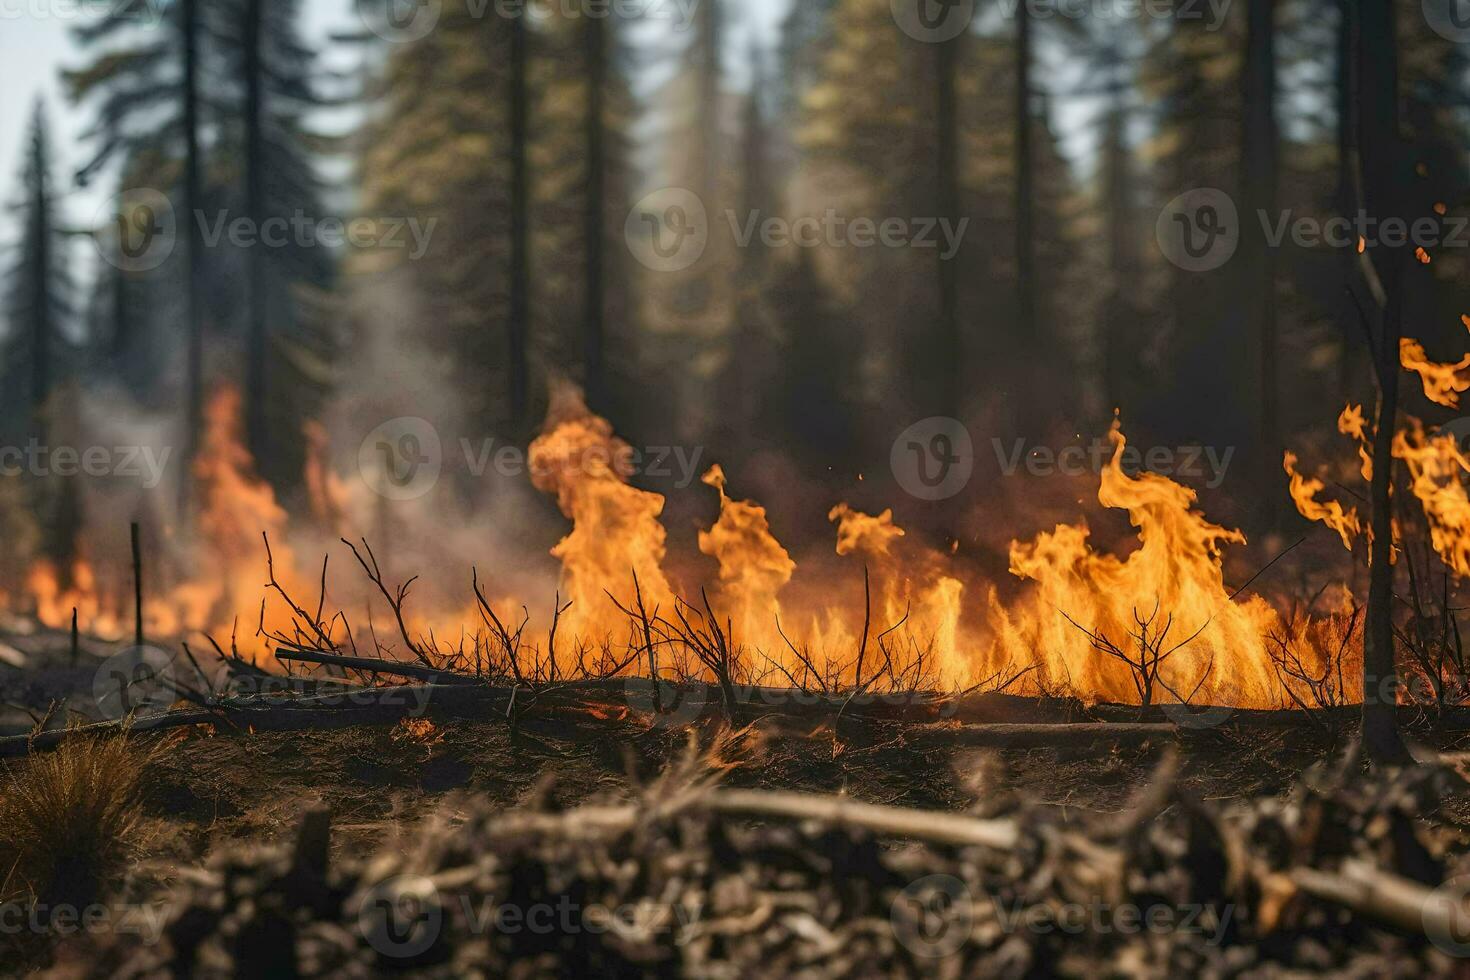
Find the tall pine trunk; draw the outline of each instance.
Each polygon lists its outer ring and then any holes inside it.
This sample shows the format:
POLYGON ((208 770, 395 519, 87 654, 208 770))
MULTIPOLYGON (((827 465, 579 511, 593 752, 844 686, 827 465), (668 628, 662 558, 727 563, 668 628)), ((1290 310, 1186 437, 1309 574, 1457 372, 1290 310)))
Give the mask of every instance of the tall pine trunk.
POLYGON ((1258 468, 1263 475, 1275 472, 1280 458, 1276 283, 1276 256, 1256 215, 1275 215, 1278 181, 1278 129, 1274 102, 1277 90, 1275 55, 1275 0, 1249 0, 1244 68, 1242 78, 1243 129, 1242 134, 1243 195, 1244 201, 1240 267, 1243 281, 1240 294, 1247 307, 1247 325, 1258 372, 1259 402, 1257 410, 1258 468))
MULTIPOLYGON (((1356 0, 1338 0, 1334 82, 1337 119, 1337 185, 1335 197, 1339 214, 1352 217, 1360 206, 1354 175, 1357 162, 1355 135, 1357 109, 1353 92, 1355 72, 1354 62, 1357 55, 1354 30, 1356 0)), ((1338 366, 1339 400, 1362 398, 1359 386, 1365 374, 1365 364, 1362 331, 1351 321, 1341 340, 1341 355, 1338 366)), ((1351 289, 1357 280, 1359 258, 1353 250, 1345 249, 1340 259, 1342 289, 1351 289)), ((1372 351, 1365 351, 1370 359, 1374 356, 1372 351)))
POLYGON ((605 344, 605 235, 606 151, 605 89, 607 81, 607 42, 605 19, 599 16, 587 16, 585 31, 587 86, 585 145, 587 176, 583 235, 585 252, 584 375, 588 403, 594 411, 606 411, 605 344))
MULTIPOLYGON (((1393 464, 1391 448, 1397 417, 1400 367, 1399 354, 1401 288, 1406 249, 1378 244, 1364 259, 1365 278, 1382 282, 1374 297, 1380 311, 1375 356, 1379 387, 1371 488, 1373 541, 1371 547, 1369 597, 1365 623, 1362 743, 1369 758, 1378 763, 1399 764, 1409 759, 1397 729, 1393 610, 1392 518, 1391 505, 1393 464)), ((1380 221, 1391 216, 1405 218, 1401 183, 1407 176, 1399 128, 1396 18, 1392 0, 1358 0, 1353 31, 1356 53, 1353 92, 1357 108, 1356 149, 1361 168, 1363 204, 1369 216, 1380 221)))
POLYGON ((516 428, 524 424, 528 408, 529 374, 528 354, 530 273, 528 137, 529 102, 528 57, 528 39, 524 16, 510 17, 510 71, 511 75, 510 110, 511 175, 510 268, 508 341, 509 407, 511 421, 516 428))
MULTIPOLYGON (((180 471, 180 505, 187 512, 190 500, 192 460, 200 442, 204 331, 202 319, 202 281, 203 245, 198 232, 202 204, 198 112, 198 0, 181 0, 181 36, 183 52, 182 121, 184 133, 184 215, 187 256, 186 312, 187 346, 185 417, 184 430, 185 452, 180 471)), ((118 318, 126 317, 125 298, 119 295, 118 318)), ((120 293, 125 287, 120 274, 118 288, 120 293)))
POLYGON ((55 333, 52 312, 52 257, 53 235, 51 224, 51 205, 46 144, 41 114, 38 108, 32 148, 33 188, 34 260, 29 288, 32 311, 31 361, 30 369, 32 427, 36 438, 46 441, 46 410, 52 386, 52 344, 55 333))
POLYGON ((1104 174, 1104 206, 1107 214, 1109 280, 1105 316, 1103 379, 1106 408, 1111 409, 1129 403, 1129 380, 1136 368, 1133 346, 1130 342, 1138 315, 1137 305, 1132 301, 1132 290, 1137 288, 1137 259, 1133 226, 1130 164, 1131 156, 1126 141, 1126 111, 1121 101, 1121 89, 1117 89, 1105 124, 1102 151, 1104 174))
MULTIPOLYGON (((952 222, 959 218, 958 163, 958 117, 956 83, 959 37, 936 44, 937 95, 936 102, 937 198, 938 218, 952 222)), ((956 419, 961 412, 960 372, 962 346, 958 316, 958 283, 955 256, 946 258, 940 250, 936 250, 939 304, 938 344, 939 370, 938 412, 956 419)))
POLYGON ((1027 3, 1021 3, 1016 6, 1014 137, 1014 169, 1015 257, 1017 274, 1016 293, 1021 356, 1029 367, 1037 366, 1043 352, 1038 321, 1035 279, 1034 220, 1034 167, 1032 113, 1033 90, 1032 81, 1032 25, 1027 3))
MULTIPOLYGON (((248 446, 259 468, 269 459, 268 404, 268 362, 269 350, 266 275, 264 250, 258 241, 246 251, 247 285, 248 289, 246 425, 248 446)), ((245 144, 244 148, 245 209, 257 235, 265 218, 264 181, 264 114, 263 0, 246 0, 243 32, 245 91, 245 144)))

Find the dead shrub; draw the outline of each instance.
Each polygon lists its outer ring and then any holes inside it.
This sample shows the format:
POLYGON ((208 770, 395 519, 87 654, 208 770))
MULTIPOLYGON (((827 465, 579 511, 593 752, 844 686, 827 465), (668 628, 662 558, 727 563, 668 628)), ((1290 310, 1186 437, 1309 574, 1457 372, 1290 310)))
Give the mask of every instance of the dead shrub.
POLYGON ((138 846, 142 813, 140 797, 142 770, 157 752, 140 750, 126 735, 102 739, 71 737, 49 753, 34 753, 0 776, 0 902, 81 907, 96 901, 123 870, 138 846))

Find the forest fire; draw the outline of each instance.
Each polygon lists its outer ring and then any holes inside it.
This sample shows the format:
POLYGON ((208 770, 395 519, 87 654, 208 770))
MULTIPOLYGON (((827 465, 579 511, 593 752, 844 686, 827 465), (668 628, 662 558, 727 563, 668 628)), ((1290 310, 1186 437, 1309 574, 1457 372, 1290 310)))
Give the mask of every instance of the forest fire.
POLYGON ((962 0, 437 0, 415 3, 28 0, 0 13, 18 79, 4 94, 0 325, 0 977, 727 977, 1470 976, 1470 669, 1462 633, 1470 603, 1470 28, 1459 0, 1268 3, 979 4, 962 0))
MULTIPOLYGON (((728 475, 716 464, 702 478, 719 496, 719 517, 698 535, 698 548, 718 566, 707 581, 668 570, 663 496, 630 484, 629 446, 567 386, 555 400, 529 456, 533 486, 554 497, 571 530, 549 550, 561 562, 558 668, 569 672, 588 651, 637 642, 630 613, 638 599, 654 619, 690 609, 721 624, 749 680, 925 687, 949 691, 1002 682, 1017 693, 1066 692, 1088 701, 1209 703, 1266 708, 1280 706, 1286 695, 1267 644, 1280 637, 1308 662, 1319 662, 1318 645, 1342 644, 1343 621, 1288 622, 1263 596, 1230 591, 1221 566, 1225 548, 1246 544, 1243 533, 1213 524, 1196 509, 1196 492, 1160 474, 1125 472, 1122 423, 1112 425, 1112 458, 1102 472, 1097 498, 1101 506, 1126 512, 1139 544, 1125 558, 1093 548, 1087 523, 1063 524, 1010 544, 1010 573, 1026 585, 1011 599, 956 558, 908 536, 889 510, 870 515, 838 500, 830 509, 838 562, 812 571, 831 580, 826 586, 799 588, 805 571, 773 534, 762 504, 730 496, 728 475)), ((334 641, 368 643, 376 595, 351 576, 315 577, 289 545, 288 518, 240 442, 239 395, 225 386, 210 400, 205 442, 192 470, 199 497, 198 530, 185 565, 195 572, 145 598, 145 628, 150 638, 210 633, 266 665, 275 642, 293 628, 293 611, 283 597, 329 599, 344 610, 327 631, 334 641)), ((74 608, 83 631, 121 637, 130 625, 127 596, 100 592, 89 556, 78 560, 65 587, 53 568, 38 562, 28 577, 25 601, 10 604, 51 628, 67 628, 74 608)), ((402 611, 418 648, 447 658, 475 631, 475 606, 455 595, 416 590, 402 611)), ((1353 511, 1313 501, 1321 483, 1300 477, 1288 456, 1293 496, 1348 540, 1357 522, 1353 511)), ((1399 444, 1419 486, 1439 480, 1435 441, 1405 433, 1399 444)), ((1454 482, 1424 495, 1435 513, 1436 541, 1449 541, 1455 527, 1454 482)), ((332 488, 329 511, 352 512, 343 481, 314 453, 311 486, 332 488)), ((547 597, 492 593, 493 606, 507 622, 531 617, 516 611, 545 606, 547 597)))

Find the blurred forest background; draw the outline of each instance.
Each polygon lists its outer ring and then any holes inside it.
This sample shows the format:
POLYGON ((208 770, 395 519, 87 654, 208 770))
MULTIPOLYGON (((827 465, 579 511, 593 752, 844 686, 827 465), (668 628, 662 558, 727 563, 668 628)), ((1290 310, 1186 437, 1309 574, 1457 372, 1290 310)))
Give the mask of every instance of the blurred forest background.
MULTIPOLYGON (((1413 149, 1415 213, 1438 212, 1447 223, 1470 212, 1467 49, 1432 30, 1426 8, 1458 0, 1401 0, 1395 39, 1353 39, 1349 0, 1237 0, 1217 9, 1189 0, 1154 5, 1168 16, 1039 14, 1025 4, 980 2, 968 31, 936 44, 900 31, 889 0, 797 0, 772 43, 744 28, 741 3, 703 0, 659 18, 590 17, 559 3, 535 17, 507 17, 446 0, 425 36, 393 43, 367 30, 334 34, 328 45, 358 52, 351 72, 302 37, 300 0, 156 0, 156 25, 127 4, 74 28, 83 57, 63 75, 66 102, 15 111, 34 97, 20 78, 7 82, 8 124, 28 126, 18 194, 7 205, 0 443, 94 441, 103 422, 175 448, 169 484, 140 505, 166 525, 188 498, 185 470, 210 390, 227 380, 242 388, 247 448, 289 511, 306 514, 311 440, 349 471, 364 434, 395 414, 430 418, 448 448, 462 436, 524 445, 540 425, 554 378, 567 377, 634 444, 705 446, 746 495, 764 499, 783 538, 826 525, 821 508, 781 507, 819 486, 894 503, 888 453, 898 431, 931 414, 963 418, 975 436, 979 470, 966 501, 1004 493, 990 438, 1060 446, 1104 434, 1116 407, 1139 445, 1236 447, 1226 493, 1240 522, 1273 523, 1248 501, 1286 508, 1281 449, 1331 429, 1343 402, 1372 400, 1372 376, 1352 295, 1352 250, 1261 244, 1254 210, 1322 218, 1352 212, 1353 62, 1382 42, 1398 52, 1401 135, 1413 149), (736 246, 725 215, 820 216, 830 208, 845 216, 970 219, 959 253, 946 263, 935 249, 736 246), (242 248, 206 242, 191 214, 267 217, 296 214, 437 222, 423 257, 402 248, 242 248), (66 202, 79 186, 161 191, 179 216, 177 246, 159 268, 128 272, 78 248, 133 215, 79 213, 66 202), (1188 273, 1164 258, 1154 228, 1167 201, 1198 187, 1220 188, 1237 203, 1245 229, 1239 253, 1217 271, 1188 273), (623 235, 630 208, 650 190, 689 188, 709 213, 710 247, 690 269, 662 273, 635 262, 623 235), (90 120, 82 143, 57 147, 50 122, 62 113, 90 120)), ((1440 362, 1461 357, 1470 286, 1465 248, 1446 248, 1413 272, 1404 322, 1440 362)), ((38 551, 65 569, 87 511, 72 481, 0 482, 14 555, 38 551)), ((940 510, 904 522, 951 527, 940 510)))

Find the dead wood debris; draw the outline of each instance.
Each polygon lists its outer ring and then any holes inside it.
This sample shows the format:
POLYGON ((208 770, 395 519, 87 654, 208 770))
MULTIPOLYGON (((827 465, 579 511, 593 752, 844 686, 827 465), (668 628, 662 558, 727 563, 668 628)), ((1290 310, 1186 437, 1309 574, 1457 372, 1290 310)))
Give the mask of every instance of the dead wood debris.
POLYGON ((89 967, 95 976, 596 976, 1276 977, 1321 974, 1368 977, 1449 976, 1459 963, 1446 952, 1468 935, 1458 893, 1445 884, 1460 872, 1424 821, 1442 795, 1464 787, 1452 770, 1430 766, 1363 778, 1353 760, 1310 772, 1291 794, 1220 807, 1189 797, 1171 758, 1124 813, 1081 817, 1012 801, 1000 812, 982 799, 970 814, 929 814, 832 797, 721 789, 704 760, 690 759, 633 796, 560 811, 543 801, 508 813, 460 798, 403 843, 387 844, 376 857, 326 862, 324 815, 312 813, 294 850, 249 847, 218 853, 206 867, 180 876, 169 899, 165 940, 153 946, 118 936, 89 967))

